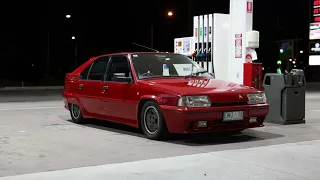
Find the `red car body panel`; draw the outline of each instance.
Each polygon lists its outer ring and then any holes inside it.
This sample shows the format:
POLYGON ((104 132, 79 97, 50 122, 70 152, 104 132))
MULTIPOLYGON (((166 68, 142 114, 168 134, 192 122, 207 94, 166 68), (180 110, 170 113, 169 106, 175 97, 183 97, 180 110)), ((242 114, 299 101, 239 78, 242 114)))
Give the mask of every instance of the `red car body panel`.
MULTIPOLYGON (((78 68, 73 72, 66 75, 65 90, 63 93, 63 99, 65 104, 65 108, 68 109, 70 104, 75 104, 81 107, 84 118, 96 118, 121 123, 139 128, 139 103, 145 100, 154 100, 159 104, 169 132, 172 133, 195 133, 217 131, 242 130, 248 128, 261 127, 265 118, 269 111, 269 104, 248 105, 246 93, 261 92, 253 88, 219 80, 200 77, 178 77, 152 78, 139 80, 134 69, 131 59, 129 59, 133 77, 134 83, 126 83, 108 82, 79 80, 80 73, 98 57, 91 59, 78 68), (212 103, 212 107, 199 108, 177 107, 178 98, 185 95, 208 95, 212 103), (223 112, 230 111, 236 111, 240 110, 244 112, 244 121, 226 122, 222 121, 223 112), (197 128, 196 123, 199 121, 207 121, 209 125, 205 128, 197 128), (84 88, 79 90, 78 83, 84 84, 84 88), (109 87, 107 91, 102 90, 105 85, 109 87), (239 100, 239 95, 244 98, 239 100), (251 118, 257 118, 254 122, 251 118)), ((131 53, 119 53, 123 55, 133 54, 131 53)), ((117 55, 119 54, 112 54, 107 56, 117 55)))

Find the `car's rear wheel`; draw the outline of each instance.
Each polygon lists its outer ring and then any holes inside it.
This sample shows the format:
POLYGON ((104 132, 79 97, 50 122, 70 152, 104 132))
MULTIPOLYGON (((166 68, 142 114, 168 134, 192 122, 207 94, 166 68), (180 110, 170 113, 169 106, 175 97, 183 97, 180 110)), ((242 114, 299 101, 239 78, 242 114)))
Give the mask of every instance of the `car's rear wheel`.
POLYGON ((141 128, 146 137, 153 140, 160 140, 164 139, 168 137, 168 132, 164 118, 157 103, 153 101, 147 101, 143 106, 141 113, 141 121, 140 119, 141 124, 141 128))
POLYGON ((79 124, 81 124, 85 123, 85 119, 84 119, 82 114, 81 109, 78 105, 72 104, 70 106, 70 113, 72 120, 72 122, 79 124))

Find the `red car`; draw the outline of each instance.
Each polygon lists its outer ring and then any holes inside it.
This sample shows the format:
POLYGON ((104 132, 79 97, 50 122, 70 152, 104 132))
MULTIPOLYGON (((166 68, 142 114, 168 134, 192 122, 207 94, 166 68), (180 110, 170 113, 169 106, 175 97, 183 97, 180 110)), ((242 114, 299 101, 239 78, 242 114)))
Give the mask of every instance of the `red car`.
POLYGON ((241 131, 248 128, 261 127, 269 110, 269 106, 266 102, 266 98, 264 93, 253 88, 214 79, 212 75, 207 72, 196 63, 184 55, 169 53, 141 52, 137 53, 122 53, 105 55, 92 58, 74 71, 66 75, 63 97, 65 108, 69 110, 74 123, 84 123, 89 118, 103 119, 132 126, 137 128, 141 128, 146 137, 152 139, 159 139, 166 138, 171 133, 177 133, 181 134, 220 131, 241 131))

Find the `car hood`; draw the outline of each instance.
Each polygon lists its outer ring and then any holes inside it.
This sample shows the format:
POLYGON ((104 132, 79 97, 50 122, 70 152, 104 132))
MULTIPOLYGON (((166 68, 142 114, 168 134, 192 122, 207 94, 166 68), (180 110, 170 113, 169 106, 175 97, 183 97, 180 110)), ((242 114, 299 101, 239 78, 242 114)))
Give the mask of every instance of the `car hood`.
POLYGON ((259 91, 251 87, 246 86, 237 84, 215 79, 196 77, 191 77, 189 78, 163 78, 159 79, 155 78, 141 81, 145 86, 149 86, 145 88, 153 89, 156 91, 161 91, 161 93, 173 93, 179 95, 209 95, 215 99, 220 99, 224 101, 229 98, 232 101, 237 100, 247 100, 246 95, 248 93, 259 92, 259 91), (240 96, 244 98, 239 99, 240 96), (235 98, 230 98, 231 96, 235 98))

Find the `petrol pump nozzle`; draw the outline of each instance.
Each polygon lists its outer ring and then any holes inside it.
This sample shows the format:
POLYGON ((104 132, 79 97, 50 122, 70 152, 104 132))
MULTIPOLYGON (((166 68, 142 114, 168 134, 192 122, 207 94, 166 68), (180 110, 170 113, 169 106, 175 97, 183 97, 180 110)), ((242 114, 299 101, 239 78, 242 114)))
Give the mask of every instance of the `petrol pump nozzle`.
POLYGON ((206 50, 204 48, 204 50, 200 55, 201 57, 205 57, 206 55, 206 50))
POLYGON ((196 57, 197 51, 196 50, 192 53, 192 57, 196 57))
POLYGON ((210 57, 211 55, 211 48, 209 48, 207 53, 206 54, 207 57, 210 57))
POLYGON ((201 49, 199 49, 196 55, 196 57, 200 57, 201 55, 201 49))

